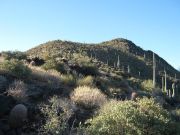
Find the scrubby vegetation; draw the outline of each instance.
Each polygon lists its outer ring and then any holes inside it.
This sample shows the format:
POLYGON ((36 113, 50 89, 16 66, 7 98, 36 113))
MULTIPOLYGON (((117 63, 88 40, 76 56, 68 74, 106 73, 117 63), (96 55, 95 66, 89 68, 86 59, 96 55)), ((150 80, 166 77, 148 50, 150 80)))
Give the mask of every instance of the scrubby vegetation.
POLYGON ((149 134, 154 135, 160 134, 164 135, 167 134, 169 135, 173 133, 173 128, 169 128, 171 127, 171 119, 169 113, 156 103, 153 99, 143 98, 144 99, 140 99, 136 102, 130 101, 112 101, 104 105, 99 112, 99 114, 89 121, 90 126, 87 128, 87 132, 92 135, 105 135, 103 134, 112 135, 145 135, 149 134))
POLYGON ((11 83, 7 91, 8 93, 8 95, 12 96, 14 99, 20 102, 25 102, 26 101, 28 97, 27 96, 27 88, 25 84, 23 83, 25 82, 15 80, 12 84, 11 83))
POLYGON ((73 112, 72 111, 72 103, 67 99, 63 99, 59 97, 55 96, 54 95, 51 99, 50 97, 48 104, 42 105, 41 111, 45 119, 45 123, 41 128, 40 133, 43 134, 48 134, 46 135, 53 134, 51 135, 69 134, 70 127, 68 125, 68 121, 71 116, 73 112))
POLYGON ((29 77, 30 73, 31 75, 31 70, 20 61, 15 59, 11 59, 13 60, 7 60, 2 63, 1 62, 0 69, 3 70, 5 72, 9 73, 19 78, 25 78, 29 77))
POLYGON ((151 80, 144 80, 141 84, 142 89, 146 90, 147 91, 152 92, 153 88, 153 81, 151 80))
POLYGON ((27 57, 27 55, 23 52, 17 51, 11 52, 13 51, 9 51, 5 52, 2 52, 1 55, 7 60, 14 59, 23 60, 21 59, 26 59, 27 57))
POLYGON ((77 105, 88 109, 100 107, 104 103, 106 102, 106 97, 99 89, 88 87, 90 86, 80 86, 76 88, 73 92, 71 96, 71 100, 77 104, 77 105))
POLYGON ((0 134, 7 135, 37 135, 35 134, 44 135, 133 135, 179 135, 180 119, 180 113, 179 109, 180 101, 180 83, 179 81, 180 73, 177 71, 155 53, 156 63, 156 85, 153 85, 153 59, 152 61, 153 52, 144 50, 137 46, 132 42, 125 39, 117 39, 101 43, 99 44, 84 44, 67 41, 63 41, 59 40, 48 42, 25 52, 0 52, 0 134))
POLYGON ((94 85, 93 82, 94 84, 93 80, 94 81, 92 76, 84 76, 86 77, 79 78, 78 82, 76 83, 80 86, 93 86, 94 85))

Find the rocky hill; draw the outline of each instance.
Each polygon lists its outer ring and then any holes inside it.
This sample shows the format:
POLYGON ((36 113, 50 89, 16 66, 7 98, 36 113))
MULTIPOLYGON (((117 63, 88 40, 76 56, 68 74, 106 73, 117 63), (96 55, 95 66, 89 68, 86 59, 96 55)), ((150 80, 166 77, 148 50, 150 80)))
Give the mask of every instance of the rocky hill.
POLYGON ((179 135, 180 119, 180 83, 179 81, 180 73, 155 53, 156 63, 156 75, 157 85, 154 87, 152 79, 153 70, 152 51, 146 51, 139 47, 129 40, 123 39, 116 39, 96 44, 88 44, 57 40, 48 42, 40 45, 25 52, 21 52, 17 51, 13 52, 0 52, 0 135, 92 135, 100 135, 104 134, 109 135, 129 134, 142 135, 152 134, 153 135, 179 135))
MULTIPOLYGON (((89 44, 79 43, 68 41, 60 41, 62 40, 51 41, 40 45, 27 51, 27 53, 31 58, 36 57, 42 58, 42 59, 47 56, 60 57, 65 57, 71 54, 73 55, 73 54, 77 53, 82 54, 91 58, 94 58, 103 63, 106 64, 111 67, 117 67, 117 62, 119 58, 119 68, 121 71, 128 72, 128 67, 131 71, 131 75, 137 78, 150 79, 152 79, 152 68, 153 52, 148 50, 147 51, 136 45, 131 41, 121 38, 117 38, 119 39, 115 39, 108 41, 96 44, 89 44)), ((165 69, 167 73, 170 80, 173 80, 175 77, 180 78, 180 73, 167 62, 157 54, 155 54, 156 59, 157 71, 157 79, 160 84, 161 82, 160 78, 164 75, 164 71, 165 69)))

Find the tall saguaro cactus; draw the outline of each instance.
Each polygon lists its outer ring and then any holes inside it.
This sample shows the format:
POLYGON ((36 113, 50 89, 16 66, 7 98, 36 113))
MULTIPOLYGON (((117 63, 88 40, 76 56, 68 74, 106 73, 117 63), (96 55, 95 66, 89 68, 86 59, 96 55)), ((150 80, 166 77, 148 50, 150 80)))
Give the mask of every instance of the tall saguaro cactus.
POLYGON ((128 73, 130 73, 130 66, 128 64, 128 73))
POLYGON ((164 88, 165 92, 167 92, 167 74, 165 68, 164 70, 165 77, 165 81, 164 88))
POLYGON ((114 62, 114 68, 116 68, 116 62, 114 62))
POLYGON ((106 63, 109 67, 109 63, 108 58, 106 63))
POLYGON ((153 86, 155 89, 156 85, 156 63, 155 54, 153 52, 153 86))
POLYGON ((119 69, 120 65, 119 54, 118 56, 117 66, 119 69))
POLYGON ((162 75, 162 92, 164 92, 164 77, 162 75))
POLYGON ((144 52, 144 61, 146 58, 146 54, 144 52))

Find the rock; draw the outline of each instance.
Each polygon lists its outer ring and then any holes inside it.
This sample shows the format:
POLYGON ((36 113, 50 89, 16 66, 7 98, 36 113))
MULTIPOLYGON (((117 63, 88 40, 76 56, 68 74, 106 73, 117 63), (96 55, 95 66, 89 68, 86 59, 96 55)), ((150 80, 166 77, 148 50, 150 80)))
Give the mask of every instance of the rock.
POLYGON ((27 107, 22 104, 19 104, 17 105, 11 110, 9 118, 9 123, 10 127, 14 128, 18 128, 23 126, 25 120, 27 120, 27 107))

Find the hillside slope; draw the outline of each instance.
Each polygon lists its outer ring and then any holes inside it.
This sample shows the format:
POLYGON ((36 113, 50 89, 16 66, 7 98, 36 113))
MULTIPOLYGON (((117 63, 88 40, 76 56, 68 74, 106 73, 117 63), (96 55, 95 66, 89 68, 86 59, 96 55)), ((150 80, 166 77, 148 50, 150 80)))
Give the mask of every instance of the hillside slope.
MULTIPOLYGON (((131 71, 131 75, 137 77, 141 77, 145 79, 151 79, 152 77, 152 60, 153 52, 148 50, 149 51, 146 51, 139 47, 134 44, 133 42, 126 39, 118 38, 119 39, 115 39, 108 41, 96 44, 86 44, 68 41, 64 41, 58 40, 48 42, 40 45, 27 51, 27 53, 31 58, 36 57, 44 58, 48 56, 59 57, 66 57, 66 59, 68 55, 77 53, 82 54, 89 57, 97 59, 97 60, 106 64, 111 67, 117 67, 118 56, 119 58, 119 66, 118 66, 121 71, 128 72, 128 67, 131 71)), ((175 74, 178 78, 180 77, 180 73, 167 62, 162 58, 156 54, 155 53, 156 59, 158 76, 157 74, 157 77, 160 84, 160 79, 163 74, 165 69, 168 75, 171 80, 175 77, 175 74)))

